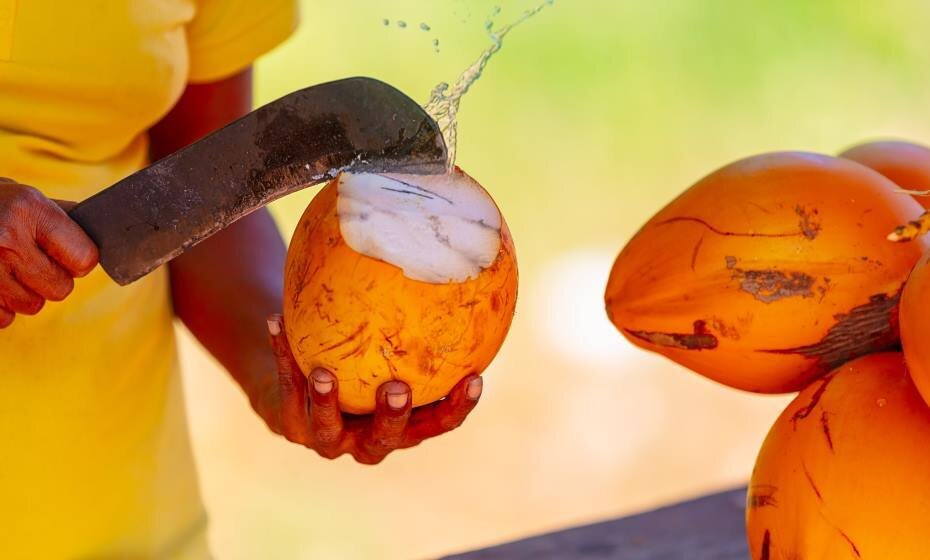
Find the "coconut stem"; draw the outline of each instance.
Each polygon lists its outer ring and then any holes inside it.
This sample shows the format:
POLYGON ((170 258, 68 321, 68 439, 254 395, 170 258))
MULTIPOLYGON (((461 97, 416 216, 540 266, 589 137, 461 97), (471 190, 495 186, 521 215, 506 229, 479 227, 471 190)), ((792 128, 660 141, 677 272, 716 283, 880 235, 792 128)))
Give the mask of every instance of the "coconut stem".
POLYGON ((888 240, 895 242, 906 242, 911 241, 929 231, 930 231, 930 210, 922 214, 916 219, 898 227, 891 233, 887 237, 888 240))

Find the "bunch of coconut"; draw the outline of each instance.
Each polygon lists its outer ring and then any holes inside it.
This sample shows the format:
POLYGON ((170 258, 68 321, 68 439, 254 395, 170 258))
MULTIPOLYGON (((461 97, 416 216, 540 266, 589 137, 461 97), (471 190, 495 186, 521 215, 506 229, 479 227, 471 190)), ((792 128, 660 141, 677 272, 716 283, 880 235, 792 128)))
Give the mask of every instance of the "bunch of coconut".
POLYGON ((649 220, 621 251, 610 274, 605 297, 608 317, 628 340, 727 386, 755 393, 800 393, 776 421, 762 447, 750 483, 747 504, 747 533, 753 558, 865 558, 924 559, 930 554, 930 340, 930 269, 927 240, 920 236, 930 223, 912 192, 930 189, 930 150, 910 144, 885 142, 859 146, 837 157, 801 152, 766 153, 729 164, 697 182, 649 220))
POLYGON ((319 366, 331 371, 339 381, 339 403, 344 412, 362 414, 374 411, 378 386, 395 379, 410 385, 414 407, 444 398, 458 381, 469 375, 482 373, 500 349, 513 317, 517 292, 517 268, 513 242, 503 217, 491 196, 474 180, 456 167, 451 173, 438 175, 342 174, 325 186, 313 199, 300 220, 289 247, 285 273, 285 330, 295 358, 306 375, 319 366))

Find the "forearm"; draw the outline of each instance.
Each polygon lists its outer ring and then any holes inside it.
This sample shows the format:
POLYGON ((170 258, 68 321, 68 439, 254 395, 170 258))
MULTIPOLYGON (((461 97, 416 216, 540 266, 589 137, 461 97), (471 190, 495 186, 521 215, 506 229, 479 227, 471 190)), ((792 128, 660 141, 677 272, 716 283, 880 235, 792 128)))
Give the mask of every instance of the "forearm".
MULTIPOLYGON (((210 353, 215 355, 253 399, 276 367, 267 341, 266 316, 281 310, 285 246, 268 212, 262 210, 240 220, 225 230, 209 238, 170 263, 171 287, 175 313, 210 353)), ((189 85, 175 107, 149 132, 151 160, 156 160, 168 155, 247 113, 251 106, 251 70, 247 69, 237 74, 213 83, 189 85)))
POLYGON ((275 381, 276 364, 268 343, 266 320, 269 314, 279 312, 282 308, 284 262, 286 254, 285 245, 269 213, 261 210, 246 217, 171 262, 171 288, 175 313, 199 341, 230 373, 252 398, 275 381))

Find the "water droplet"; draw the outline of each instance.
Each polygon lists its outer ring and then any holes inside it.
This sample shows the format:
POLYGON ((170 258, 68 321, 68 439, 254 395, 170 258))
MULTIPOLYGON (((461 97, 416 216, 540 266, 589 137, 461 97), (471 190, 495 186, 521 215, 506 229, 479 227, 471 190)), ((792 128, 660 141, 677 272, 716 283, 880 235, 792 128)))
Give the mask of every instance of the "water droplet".
POLYGON ((878 398, 880 399, 877 399, 876 403, 878 407, 884 407, 887 403, 887 399, 883 398, 878 398))
MULTIPOLYGON (((427 102, 424 107, 427 112, 438 124, 445 140, 448 154, 448 170, 452 170, 455 163, 457 147, 457 114, 462 96, 469 90, 472 84, 480 78, 490 58, 501 49, 504 37, 515 27, 533 16, 546 7, 553 5, 553 0, 546 0, 534 8, 526 11, 515 21, 494 31, 492 19, 500 13, 500 6, 495 6, 491 16, 485 23, 485 28, 492 43, 479 57, 475 62, 466 69, 452 86, 445 82, 441 82, 434 87, 427 102)), ((438 39, 433 42, 435 49, 438 53, 438 39)))
POLYGON ((406 22, 402 20, 398 20, 397 22, 397 26, 400 28, 405 28, 407 27, 407 23, 406 22))
POLYGON ((428 24, 424 23, 420 23, 419 28, 424 31, 429 31, 432 29, 431 28, 428 24))

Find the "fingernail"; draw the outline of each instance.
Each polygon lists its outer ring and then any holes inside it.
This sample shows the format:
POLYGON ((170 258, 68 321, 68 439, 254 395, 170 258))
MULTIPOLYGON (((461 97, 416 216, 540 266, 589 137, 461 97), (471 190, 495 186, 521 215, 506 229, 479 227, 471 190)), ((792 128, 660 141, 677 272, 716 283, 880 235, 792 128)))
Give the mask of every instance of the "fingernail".
POLYGON ((268 330, 272 336, 278 336, 281 332, 281 325, 280 318, 276 317, 272 317, 267 320, 268 330))
POLYGON ((321 368, 317 368, 312 371, 311 376, 314 390, 321 395, 326 395, 331 391, 334 385, 332 374, 321 368))
POLYGON ((386 400, 389 407, 394 410, 398 410, 404 408, 408 401, 408 393, 403 385, 397 382, 390 382, 390 386, 386 390, 386 400))
POLYGON ((477 377, 468 382, 466 389, 466 394, 469 399, 473 400, 477 400, 482 393, 483 387, 483 380, 481 377, 477 377))
POLYGON ((390 408, 397 410, 402 409, 406 405, 408 398, 406 393, 401 393, 397 394, 387 394, 387 402, 390 408))

